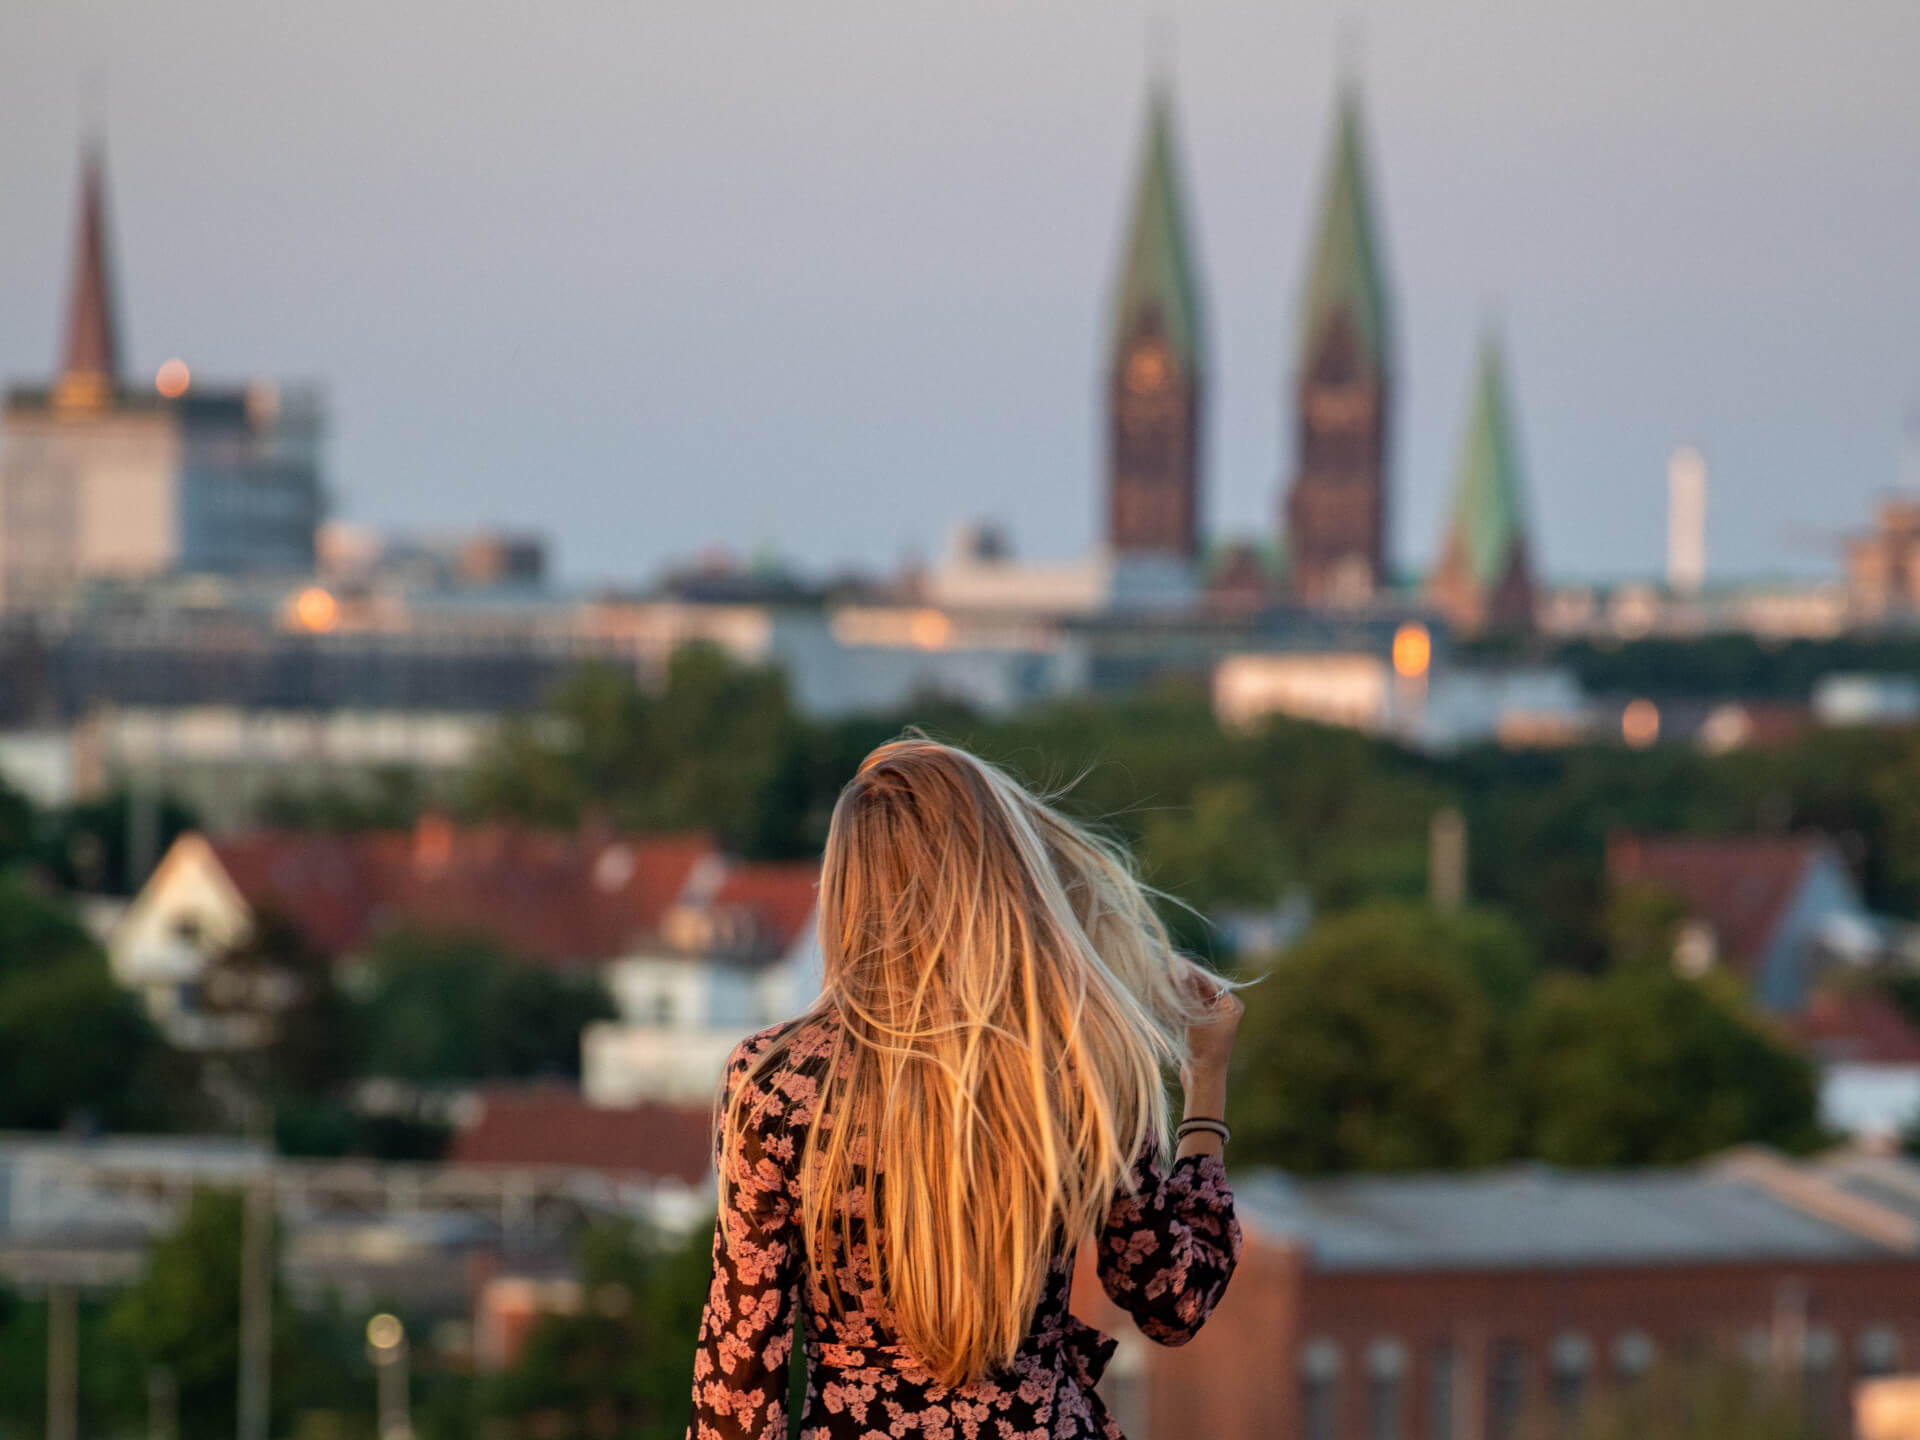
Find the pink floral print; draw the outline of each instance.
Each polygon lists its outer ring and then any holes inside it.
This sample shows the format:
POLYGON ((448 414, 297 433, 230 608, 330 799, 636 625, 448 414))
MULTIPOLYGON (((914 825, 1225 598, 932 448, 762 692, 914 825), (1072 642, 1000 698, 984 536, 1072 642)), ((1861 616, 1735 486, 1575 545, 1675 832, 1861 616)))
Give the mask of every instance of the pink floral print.
MULTIPOLYGON (((755 1078, 754 1120, 731 1162, 729 1205, 715 1223, 713 1274, 696 1350, 689 1440, 783 1440, 787 1433, 787 1381, 796 1307, 803 1293, 807 1383, 800 1434, 813 1440, 1125 1440, 1094 1390, 1115 1343, 1067 1311, 1075 1247, 1065 1245, 1053 1256, 1026 1340, 1006 1370, 960 1388, 939 1385, 889 1328, 861 1233, 864 1205, 859 1194, 849 1200, 853 1240, 833 1260, 845 1305, 837 1309, 806 1266, 795 1168, 801 1142, 818 1102, 832 1049, 831 1019, 809 1019, 775 1070, 755 1078)), ((1240 1255, 1241 1236, 1223 1163, 1217 1157, 1188 1157, 1163 1167, 1150 1144, 1135 1162, 1129 1187, 1116 1197, 1097 1242, 1097 1269, 1106 1293, 1156 1342, 1179 1346, 1197 1333, 1221 1297, 1240 1255)), ((785 1026, 742 1041, 728 1060, 724 1093, 727 1098, 785 1026)))

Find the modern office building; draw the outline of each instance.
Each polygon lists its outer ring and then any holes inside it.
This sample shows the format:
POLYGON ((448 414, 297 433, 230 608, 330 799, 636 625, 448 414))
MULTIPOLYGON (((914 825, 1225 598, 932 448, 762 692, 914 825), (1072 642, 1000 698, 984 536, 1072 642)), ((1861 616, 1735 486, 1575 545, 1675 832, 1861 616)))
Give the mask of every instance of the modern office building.
POLYGON ((0 416, 0 609, 38 611, 57 606, 88 581, 139 580, 175 573, 306 573, 314 567, 314 536, 324 507, 318 457, 322 418, 318 395, 257 382, 244 386, 204 386, 177 358, 163 365, 149 385, 128 374, 113 280, 104 154, 96 144, 84 154, 61 363, 50 383, 12 387, 0 416))

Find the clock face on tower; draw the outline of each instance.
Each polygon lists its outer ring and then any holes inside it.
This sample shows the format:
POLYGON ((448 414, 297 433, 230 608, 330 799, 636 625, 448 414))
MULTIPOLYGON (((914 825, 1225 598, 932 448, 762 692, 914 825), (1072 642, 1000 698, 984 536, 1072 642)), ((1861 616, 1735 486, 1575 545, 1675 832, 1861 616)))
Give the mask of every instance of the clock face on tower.
POLYGON ((1124 382, 1128 390, 1137 394, 1151 394, 1164 389, 1170 381, 1172 373, 1171 359, 1164 345, 1156 340, 1150 339, 1143 341, 1134 348, 1128 358, 1124 373, 1124 382))

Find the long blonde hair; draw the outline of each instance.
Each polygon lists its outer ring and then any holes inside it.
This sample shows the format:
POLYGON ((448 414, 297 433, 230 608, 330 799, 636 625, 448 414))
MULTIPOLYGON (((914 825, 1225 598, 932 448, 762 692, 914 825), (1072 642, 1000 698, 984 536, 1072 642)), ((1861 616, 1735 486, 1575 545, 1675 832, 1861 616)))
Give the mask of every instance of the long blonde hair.
MULTIPOLYGON (((836 1027, 831 1071, 800 1158, 801 1222, 812 1274, 839 1305, 834 1246, 854 1247, 853 1212, 864 1212, 869 1259, 892 1327, 941 1384, 963 1384, 1010 1362, 1036 1308, 1049 1259, 1061 1242, 1094 1234, 1143 1145, 1167 1143, 1166 1069, 1186 1060, 1185 1031, 1200 1005, 1124 849, 1074 823, 1000 770, 963 751, 916 737, 889 743, 871 753, 837 799, 820 884, 819 931, 824 958, 823 990, 811 1013, 836 1027)), ((724 1132, 737 1145, 755 1086, 739 1085, 724 1132)), ((781 1062, 779 1042, 757 1062, 761 1074, 781 1062)))

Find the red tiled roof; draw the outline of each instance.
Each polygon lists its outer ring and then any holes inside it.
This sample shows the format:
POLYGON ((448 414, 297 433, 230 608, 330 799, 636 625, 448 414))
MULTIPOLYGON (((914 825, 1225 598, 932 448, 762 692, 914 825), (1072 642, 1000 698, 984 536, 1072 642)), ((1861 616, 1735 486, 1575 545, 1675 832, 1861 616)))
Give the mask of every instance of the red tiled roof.
POLYGON ((1885 996, 1865 990, 1846 989, 1817 992, 1805 1010, 1789 1022, 1789 1030, 1805 1048, 1824 1064, 1920 1065, 1920 1030, 1885 996))
POLYGON ((711 1172, 713 1117, 711 1107, 646 1104, 625 1108, 590 1107, 571 1086, 545 1083, 483 1091, 476 1121, 456 1131, 445 1159, 448 1164, 472 1166, 581 1168, 612 1174, 676 1179, 699 1186, 711 1172))
POLYGON ((820 867, 816 861, 744 863, 731 868, 713 897, 715 906, 735 906, 750 910, 755 915, 757 938, 781 956, 790 951, 813 918, 816 905, 820 867))
POLYGON ((519 955, 551 964, 596 963, 619 954, 638 937, 652 934, 704 859, 717 854, 710 838, 702 835, 649 836, 558 833, 501 825, 458 827, 429 816, 413 833, 375 832, 352 835, 264 831, 210 840, 215 855, 250 906, 281 911, 326 954, 347 954, 393 924, 484 933, 519 955))
POLYGON ((1776 925, 1814 859, 1825 849, 1827 841, 1815 834, 1722 839, 1621 833, 1608 840, 1607 875, 1610 886, 1652 885, 1671 892, 1713 928, 1725 963, 1738 972, 1747 974, 1760 957, 1776 925))

